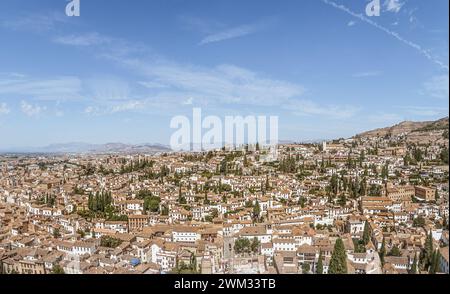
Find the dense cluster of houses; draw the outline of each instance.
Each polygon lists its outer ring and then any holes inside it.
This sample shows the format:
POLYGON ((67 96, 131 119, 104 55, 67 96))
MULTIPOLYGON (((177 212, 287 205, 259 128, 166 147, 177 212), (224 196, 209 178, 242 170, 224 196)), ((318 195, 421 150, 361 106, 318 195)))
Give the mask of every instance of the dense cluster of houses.
POLYGON ((410 164, 404 159, 413 152, 410 146, 392 144, 392 139, 351 139, 319 144, 287 144, 278 146, 277 158, 268 161, 267 150, 257 148, 251 152, 245 148, 238 151, 219 150, 196 153, 139 154, 135 155, 110 154, 90 155, 0 156, 0 269, 1 273, 42 274, 61 272, 72 274, 152 274, 172 272, 225 273, 306 273, 328 272, 336 241, 342 239, 345 249, 348 273, 366 274, 407 273, 417 266, 417 273, 426 273, 417 264, 431 234, 434 251, 439 251, 438 272, 448 273, 448 165, 438 161, 439 154, 445 146, 429 146, 418 163, 410 164))

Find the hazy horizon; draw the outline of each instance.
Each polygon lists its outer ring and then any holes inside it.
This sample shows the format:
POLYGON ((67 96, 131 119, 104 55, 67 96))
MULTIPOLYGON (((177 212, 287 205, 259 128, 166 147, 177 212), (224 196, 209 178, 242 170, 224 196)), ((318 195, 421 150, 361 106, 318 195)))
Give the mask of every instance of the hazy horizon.
MULTIPOLYGON (((138 142, 110 141, 97 142, 70 141, 64 142, 52 142, 45 145, 41 145, 15 146, 0 147, 0 152, 6 152, 18 150, 22 150, 22 152, 28 152, 25 150, 36 148, 34 149, 50 147, 56 145, 73 145, 77 144, 96 145, 121 144, 138 146, 139 145, 152 145, 156 146, 159 145, 170 148, 170 144, 161 142, 144 142, 146 141, 138 142)), ((319 143, 323 141, 328 141, 335 140, 343 138, 346 139, 357 135, 359 134, 354 134, 349 137, 320 138, 310 139, 280 139, 279 142, 280 144, 287 143, 311 143, 309 142, 319 143)), ((400 121, 392 125, 388 125, 380 128, 390 127, 401 123, 406 121, 400 121)), ((448 116, 439 119, 437 120, 448 118, 448 116)), ((364 130, 367 131, 371 131, 376 129, 372 129, 370 130, 364 130)), ((223 144, 227 144, 224 141, 223 144)), ((420 122, 425 122, 424 120, 420 122)))

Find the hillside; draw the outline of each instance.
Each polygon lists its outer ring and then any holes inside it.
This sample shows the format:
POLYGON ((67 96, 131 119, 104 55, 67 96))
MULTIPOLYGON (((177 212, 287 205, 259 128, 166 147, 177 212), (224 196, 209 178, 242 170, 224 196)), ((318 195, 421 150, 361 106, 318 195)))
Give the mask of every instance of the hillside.
POLYGON ((449 118, 447 117, 434 121, 415 122, 411 121, 405 121, 390 127, 381 128, 361 133, 355 136, 355 138, 385 137, 386 136, 397 136, 402 134, 406 134, 406 141, 411 142, 425 143, 429 142, 444 141, 448 141, 449 118))

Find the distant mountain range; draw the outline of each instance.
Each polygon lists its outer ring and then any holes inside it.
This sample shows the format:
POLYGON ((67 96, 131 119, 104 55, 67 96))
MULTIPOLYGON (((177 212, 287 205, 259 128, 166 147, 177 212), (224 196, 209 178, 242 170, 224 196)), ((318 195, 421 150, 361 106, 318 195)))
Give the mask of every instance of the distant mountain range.
POLYGON ((421 122, 405 121, 390 127, 381 128, 361 133, 355 136, 356 138, 373 137, 382 137, 388 135, 395 136, 401 134, 406 134, 421 133, 433 131, 444 130, 448 130, 449 126, 449 119, 450 118, 446 117, 435 121, 425 121, 421 122))
POLYGON ((56 144, 40 147, 30 147, 12 148, 0 150, 0 153, 41 153, 45 154, 52 153, 148 153, 167 152, 171 151, 170 147, 160 144, 153 144, 147 143, 134 145, 130 144, 118 143, 96 144, 92 144, 80 142, 74 142, 72 143, 56 144))

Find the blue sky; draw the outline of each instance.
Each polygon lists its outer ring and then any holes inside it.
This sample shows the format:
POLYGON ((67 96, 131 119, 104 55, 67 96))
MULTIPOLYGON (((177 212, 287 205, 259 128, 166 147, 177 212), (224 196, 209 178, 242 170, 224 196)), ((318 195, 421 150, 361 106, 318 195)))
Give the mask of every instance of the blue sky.
POLYGON ((365 13, 366 0, 321 0, 247 1, 165 0, 157 1, 81 0, 81 17, 69 17, 65 15, 66 0, 1 0, 0 7, 0 148, 19 146, 40 146, 53 143, 80 141, 94 143, 118 142, 131 143, 158 142, 167 144, 174 130, 170 128, 170 119, 176 115, 191 115, 193 107, 201 107, 204 115, 278 115, 280 119, 279 139, 299 140, 347 137, 364 130, 390 125, 405 120, 431 120, 448 116, 448 44, 448 0, 382 0, 381 16, 368 18, 365 13))

